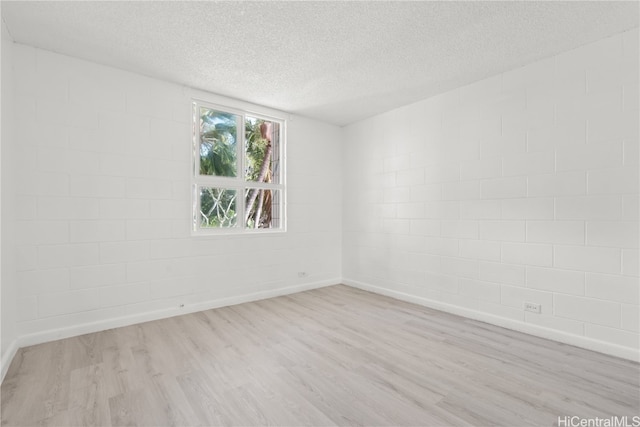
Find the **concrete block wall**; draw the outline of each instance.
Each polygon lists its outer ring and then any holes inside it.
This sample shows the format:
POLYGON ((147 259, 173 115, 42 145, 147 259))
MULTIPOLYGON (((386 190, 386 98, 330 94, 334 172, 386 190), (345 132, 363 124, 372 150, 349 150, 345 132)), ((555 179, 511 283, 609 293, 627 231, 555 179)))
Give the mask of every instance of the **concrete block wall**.
POLYGON ((638 129, 638 30, 635 29, 386 113, 346 127, 344 136, 343 277, 347 283, 524 331, 637 359, 639 342, 638 217, 639 172, 638 129), (524 302, 541 304, 541 313, 524 312, 524 302))
POLYGON ((191 235, 191 96, 232 107, 244 107, 242 103, 138 75, 14 43, 13 47, 14 135, 2 145, 12 145, 16 153, 10 160, 15 166, 16 175, 11 185, 17 213, 11 226, 16 229, 15 268, 17 296, 17 327, 21 345, 118 325, 340 282, 341 173, 339 128, 300 117, 288 116, 288 232, 207 237, 191 235))

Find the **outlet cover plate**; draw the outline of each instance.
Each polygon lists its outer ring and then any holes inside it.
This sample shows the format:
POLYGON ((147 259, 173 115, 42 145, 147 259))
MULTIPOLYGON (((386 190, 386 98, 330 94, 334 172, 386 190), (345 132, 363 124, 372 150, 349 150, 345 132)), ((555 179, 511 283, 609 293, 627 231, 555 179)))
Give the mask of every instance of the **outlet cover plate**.
POLYGON ((530 302, 525 302, 524 305, 524 310, 530 312, 537 313, 541 313, 541 305, 536 303, 530 302))

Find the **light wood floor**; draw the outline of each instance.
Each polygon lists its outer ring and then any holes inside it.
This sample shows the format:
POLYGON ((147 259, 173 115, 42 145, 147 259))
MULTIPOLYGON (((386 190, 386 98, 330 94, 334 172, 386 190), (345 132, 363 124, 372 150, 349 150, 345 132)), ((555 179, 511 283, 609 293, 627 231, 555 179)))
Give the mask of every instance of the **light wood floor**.
POLYGON ((604 417, 639 415, 639 364, 549 341, 343 286, 335 286, 288 296, 176 317, 33 346, 19 350, 1 387, 2 425, 106 425, 151 426, 178 425, 488 425, 517 426, 557 424, 558 416, 604 417))

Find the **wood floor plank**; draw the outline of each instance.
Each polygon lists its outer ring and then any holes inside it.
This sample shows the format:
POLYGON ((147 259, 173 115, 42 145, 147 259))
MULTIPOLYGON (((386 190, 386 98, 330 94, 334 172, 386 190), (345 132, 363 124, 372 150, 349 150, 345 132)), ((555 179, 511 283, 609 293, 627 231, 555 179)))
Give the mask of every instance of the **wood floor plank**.
POLYGON ((14 359, 1 388, 1 426, 109 426, 264 425, 297 426, 356 425, 521 426, 557 425, 558 416, 603 417, 640 415, 640 364, 550 341, 341 285, 114 329, 20 349, 14 359))

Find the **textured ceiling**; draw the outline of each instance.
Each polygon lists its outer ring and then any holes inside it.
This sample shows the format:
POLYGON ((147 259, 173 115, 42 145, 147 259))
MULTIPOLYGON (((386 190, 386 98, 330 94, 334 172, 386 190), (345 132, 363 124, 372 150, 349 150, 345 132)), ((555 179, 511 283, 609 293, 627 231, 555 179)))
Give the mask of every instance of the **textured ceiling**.
POLYGON ((11 35, 18 42, 171 81, 212 92, 342 125, 475 81, 637 26, 639 11, 637 2, 348 2, 217 2, 176 1, 172 2, 112 2, 78 1, 13 2, 2 0, 2 14, 11 35))

